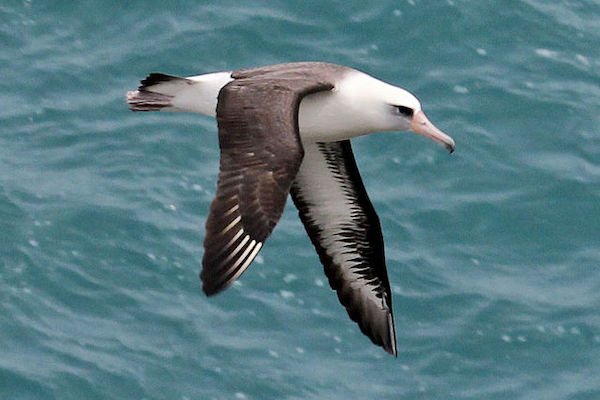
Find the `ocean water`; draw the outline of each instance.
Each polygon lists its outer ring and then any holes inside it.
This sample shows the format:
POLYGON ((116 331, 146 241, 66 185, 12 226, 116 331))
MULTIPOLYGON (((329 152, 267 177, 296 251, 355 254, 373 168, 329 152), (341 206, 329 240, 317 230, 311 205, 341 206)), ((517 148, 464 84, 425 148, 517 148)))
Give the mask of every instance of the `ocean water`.
POLYGON ((4 1, 0 5, 0 399, 600 399, 600 3, 594 0, 422 1, 143 1, 4 1), (185 75, 299 60, 322 60, 351 66, 417 93, 431 121, 455 138, 458 147, 453 155, 418 135, 403 133, 374 134, 352 141, 363 180, 382 222, 396 321, 399 357, 390 357, 361 334, 329 288, 321 266, 291 204, 258 259, 233 287, 213 299, 203 296, 199 279, 205 219, 215 190, 219 158, 216 124, 210 117, 186 114, 130 113, 123 98, 150 71, 185 75))

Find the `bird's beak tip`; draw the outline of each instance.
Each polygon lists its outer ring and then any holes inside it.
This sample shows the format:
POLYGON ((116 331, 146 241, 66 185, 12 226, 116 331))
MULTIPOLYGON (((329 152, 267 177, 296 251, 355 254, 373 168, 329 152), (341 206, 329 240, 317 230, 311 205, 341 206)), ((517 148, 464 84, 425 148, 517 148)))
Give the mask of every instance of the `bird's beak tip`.
POLYGON ((443 145, 450 154, 454 152, 455 148, 455 142, 451 137, 440 130, 431 123, 426 116, 423 111, 419 110, 414 114, 412 122, 412 127, 413 131, 431 139, 443 145))

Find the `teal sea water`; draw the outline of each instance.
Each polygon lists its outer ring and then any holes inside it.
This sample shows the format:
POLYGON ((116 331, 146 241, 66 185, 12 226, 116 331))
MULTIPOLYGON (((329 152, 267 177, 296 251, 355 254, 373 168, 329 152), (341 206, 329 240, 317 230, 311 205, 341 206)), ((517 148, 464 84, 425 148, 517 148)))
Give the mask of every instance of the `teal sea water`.
POLYGON ((0 4, 0 399, 552 399, 600 400, 600 5, 596 0, 424 1, 132 1, 6 1, 0 4), (321 266, 291 203, 257 261, 231 289, 211 299, 204 297, 198 277, 207 211, 215 190, 219 156, 216 124, 211 118, 186 114, 130 113, 123 98, 150 71, 185 75, 299 60, 321 60, 352 66, 417 93, 431 121, 455 138, 458 150, 452 155, 417 134, 399 133, 373 135, 352 141, 364 182, 382 221, 397 326, 398 358, 389 356, 360 333, 329 288, 321 266))

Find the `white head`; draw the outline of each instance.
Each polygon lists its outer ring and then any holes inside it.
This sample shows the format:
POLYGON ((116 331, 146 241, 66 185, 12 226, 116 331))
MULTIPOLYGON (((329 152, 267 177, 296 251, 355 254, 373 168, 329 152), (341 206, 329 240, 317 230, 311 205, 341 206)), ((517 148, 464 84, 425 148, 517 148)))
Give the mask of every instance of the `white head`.
POLYGON ((392 131, 412 131, 428 137, 445 146, 448 151, 452 152, 455 145, 453 139, 435 127, 426 117, 417 98, 406 90, 383 82, 364 73, 353 70, 337 82, 332 92, 321 92, 307 97, 301 103, 299 120, 302 137, 308 136, 318 140, 340 140, 375 132, 392 131))
POLYGON ((422 110, 420 101, 412 94, 406 90, 386 83, 376 79, 366 74, 361 73, 356 76, 355 87, 351 89, 360 91, 375 108, 379 110, 379 130, 384 131, 413 131, 429 138, 445 146, 449 152, 454 152, 455 143, 452 138, 434 126, 427 118, 422 110))

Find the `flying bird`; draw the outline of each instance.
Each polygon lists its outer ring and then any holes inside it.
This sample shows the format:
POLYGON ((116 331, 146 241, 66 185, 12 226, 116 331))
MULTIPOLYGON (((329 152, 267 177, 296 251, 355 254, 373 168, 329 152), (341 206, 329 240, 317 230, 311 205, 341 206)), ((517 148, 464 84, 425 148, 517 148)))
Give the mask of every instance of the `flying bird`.
POLYGON ((396 356, 397 348, 390 286, 386 270, 383 239, 379 219, 363 185, 352 151, 350 139, 361 135, 386 131, 413 131, 440 143, 451 153, 455 147, 453 139, 435 127, 426 117, 417 98, 406 90, 386 83, 360 71, 344 66, 319 62, 299 62, 184 77, 152 73, 145 78, 137 90, 126 92, 131 111, 185 111, 217 117, 220 151, 220 167, 215 198, 212 202, 206 223, 201 278, 206 295, 211 296, 230 286, 252 263, 282 215, 289 193, 323 266, 331 287, 350 316, 373 342, 396 356))

